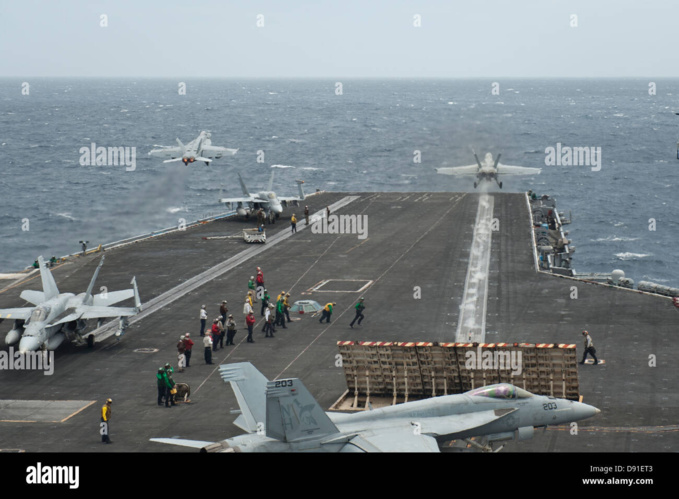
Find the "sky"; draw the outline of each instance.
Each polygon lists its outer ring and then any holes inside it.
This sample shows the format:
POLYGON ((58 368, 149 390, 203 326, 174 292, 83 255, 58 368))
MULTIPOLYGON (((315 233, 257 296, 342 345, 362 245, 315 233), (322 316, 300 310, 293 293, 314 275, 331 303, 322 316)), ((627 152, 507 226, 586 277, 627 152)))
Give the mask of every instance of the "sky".
POLYGON ((103 1, 1 0, 0 11, 0 77, 118 77, 183 78, 188 76, 214 78, 352 78, 641 77, 679 77, 676 50, 679 3, 675 0, 513 0, 313 0, 181 0, 115 0, 103 1))

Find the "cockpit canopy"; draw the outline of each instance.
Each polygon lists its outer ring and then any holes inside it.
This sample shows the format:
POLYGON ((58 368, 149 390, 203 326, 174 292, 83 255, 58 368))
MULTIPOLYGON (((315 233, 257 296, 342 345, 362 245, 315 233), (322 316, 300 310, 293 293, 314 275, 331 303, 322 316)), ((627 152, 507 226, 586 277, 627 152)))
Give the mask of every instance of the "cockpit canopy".
POLYGON ((272 192, 268 194, 268 198, 271 199, 275 199, 276 197, 275 193, 272 192))
POLYGON ((498 384, 486 386, 465 393, 470 396, 482 396, 490 398, 507 400, 512 399, 519 399, 533 397, 533 394, 527 391, 507 383, 498 384))
POLYGON ((31 314, 29 321, 30 323, 41 322, 46 320, 50 312, 50 308, 42 306, 35 309, 31 314))

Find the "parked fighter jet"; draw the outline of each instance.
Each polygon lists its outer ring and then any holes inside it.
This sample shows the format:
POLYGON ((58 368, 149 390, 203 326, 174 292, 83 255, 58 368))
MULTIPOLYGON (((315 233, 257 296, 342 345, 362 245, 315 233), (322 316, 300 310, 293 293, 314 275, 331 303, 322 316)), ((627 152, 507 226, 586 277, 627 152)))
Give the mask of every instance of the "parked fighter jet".
POLYGON ((515 439, 522 440, 533 437, 534 427, 543 427, 586 419, 600 412, 594 407, 582 403, 533 394, 507 383, 485 386, 462 394, 443 396, 351 414, 341 413, 325 413, 298 378, 269 381, 250 363, 220 365, 220 372, 224 381, 230 382, 241 410, 235 424, 249 433, 217 442, 197 441, 169 438, 155 438, 150 441, 199 448, 203 452, 278 452, 293 451, 316 452, 436 452, 444 442, 486 435, 489 442, 515 439))
POLYGON ((177 138, 178 146, 155 146, 161 148, 151 150, 148 154, 155 157, 168 157, 173 158, 163 161, 166 163, 180 161, 187 165, 196 161, 204 161, 207 166, 212 160, 211 158, 220 158, 224 155, 235 155, 238 149, 232 149, 221 147, 211 145, 211 132, 202 131, 197 138, 185 145, 177 138))
POLYGON ((72 293, 60 293, 52 276, 41 255, 38 259, 43 287, 43 291, 24 290, 19 297, 37 306, 0 310, 0 320, 14 319, 14 327, 6 336, 5 341, 9 346, 18 342, 20 352, 34 351, 43 347, 49 350, 55 350, 66 338, 77 343, 86 343, 92 347, 95 338, 91 335, 84 337, 87 319, 98 319, 99 325, 107 318, 120 317, 120 329, 117 335, 121 337, 126 326, 126 317, 134 315, 142 309, 135 278, 132 279, 133 289, 103 293, 92 295, 97 276, 104 261, 103 256, 86 291, 76 296, 72 293), (121 308, 109 306, 135 296, 135 307, 121 308))
POLYGON ((223 198, 218 201, 221 203, 225 203, 230 210, 236 204, 236 210, 239 215, 247 217, 254 214, 258 209, 263 208, 267 217, 271 211, 278 217, 282 212, 284 207, 286 207, 290 204, 296 206, 306 198, 302 188, 303 180, 296 180, 299 191, 299 196, 278 197, 272 190, 275 170, 271 175, 267 190, 259 192, 255 194, 250 194, 240 174, 238 174, 243 194, 247 197, 235 198, 223 198))
POLYGON ((477 180, 473 183, 475 189, 481 181, 485 180, 490 181, 494 179, 501 189, 503 184, 499 181, 498 177, 501 167, 503 175, 519 175, 540 174, 541 168, 535 168, 505 165, 499 163, 500 153, 494 162, 491 152, 486 154, 482 163, 475 152, 473 152, 477 164, 473 165, 457 167, 445 167, 436 169, 437 173, 441 174, 462 176, 465 175, 475 175, 477 180))

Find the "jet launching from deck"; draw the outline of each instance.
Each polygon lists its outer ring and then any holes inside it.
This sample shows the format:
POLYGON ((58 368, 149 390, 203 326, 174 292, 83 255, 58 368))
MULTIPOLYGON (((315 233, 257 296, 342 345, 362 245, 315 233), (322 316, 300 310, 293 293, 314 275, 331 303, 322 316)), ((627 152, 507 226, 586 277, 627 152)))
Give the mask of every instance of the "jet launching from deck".
POLYGON ((480 161, 476 153, 473 152, 477 164, 458 167, 448 167, 436 168, 437 173, 442 174, 460 176, 476 176, 476 180, 474 183, 474 189, 484 180, 488 181, 495 180, 501 189, 503 185, 497 176, 501 173, 504 175, 523 175, 540 174, 541 168, 535 168, 505 165, 499 163, 500 153, 494 161, 491 153, 486 153, 483 163, 480 161))

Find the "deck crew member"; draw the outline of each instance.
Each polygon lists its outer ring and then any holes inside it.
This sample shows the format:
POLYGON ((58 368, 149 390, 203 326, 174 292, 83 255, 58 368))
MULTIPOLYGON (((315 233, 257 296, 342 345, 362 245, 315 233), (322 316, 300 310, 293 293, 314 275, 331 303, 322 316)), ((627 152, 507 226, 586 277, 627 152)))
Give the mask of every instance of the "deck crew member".
POLYGON ((322 316, 319 322, 322 323, 324 319, 327 319, 327 323, 330 323, 330 319, 333 311, 333 307, 337 304, 333 302, 334 303, 327 303, 324 308, 322 312, 322 316))
POLYGON ((579 364, 584 364, 588 354, 592 356, 594 360, 594 365, 597 365, 599 362, 595 354, 596 350, 594 346, 593 341, 589 334, 586 330, 581 333, 585 337, 584 342, 584 352, 582 360, 579 364))
POLYGON ((364 317, 363 312, 365 308, 364 301, 364 299, 365 298, 361 297, 355 307, 356 311, 356 315, 350 324, 350 326, 352 329, 354 324, 358 319, 358 325, 360 325, 364 317))
POLYGON ((227 338, 226 345, 234 345, 233 339, 236 333, 236 323, 234 319, 232 314, 230 314, 226 323, 227 331, 227 338))
POLYGON ((158 397, 157 402, 159 406, 163 406, 163 398, 165 397, 166 387, 164 373, 164 367, 159 367, 156 375, 157 379, 157 383, 158 397))
POLYGON ((186 359, 185 352, 186 352, 185 337, 186 336, 182 335, 177 345, 178 355, 178 372, 183 372, 183 368, 184 368, 186 363, 186 359))
POLYGON ((220 314, 222 323, 225 324, 226 322, 228 311, 227 304, 227 300, 223 300, 221 305, 220 306, 220 314))
POLYGON ((210 335, 205 335, 203 342, 204 344, 204 353, 205 361, 208 365, 212 364, 212 339, 210 335))
POLYGON ((256 319, 252 310, 246 317, 246 324, 248 331, 247 342, 251 343, 255 343, 252 337, 254 325, 255 325, 256 319))
POLYGON ((185 345, 185 347, 186 367, 190 367, 190 360, 194 343, 190 338, 190 334, 186 333, 184 341, 185 345))
POLYGON ((106 402, 102 407, 101 416, 100 433, 102 438, 102 442, 107 444, 112 443, 109 436, 110 434, 110 420, 112 411, 111 410, 112 399, 108 398, 106 402))
POLYGON ((165 407, 171 407, 176 405, 173 391, 176 393, 175 387, 175 383, 172 377, 173 369, 169 363, 166 363, 164 367, 164 378, 166 385, 166 392, 165 407))
POLYGON ((265 312, 268 308, 269 304, 271 298, 266 289, 263 290, 262 300, 261 315, 264 316, 265 312))
POLYGON ((251 295, 252 299, 252 303, 257 303, 256 296, 256 292, 255 277, 251 276, 249 281, 248 284, 249 294, 251 295))
POLYGON ((202 307, 200 313, 200 321, 201 325, 200 334, 201 337, 205 335, 204 332, 206 324, 207 316, 206 305, 202 305, 202 307))
POLYGON ((289 310, 291 306, 289 302, 290 297, 290 293, 286 293, 284 300, 284 313, 287 319, 288 323, 292 322, 289 314, 289 310))
POLYGON ((287 328, 285 325, 285 317, 284 313, 285 307, 284 303, 285 297, 285 292, 282 292, 279 296, 276 305, 276 313, 275 324, 280 326, 285 329, 287 328))
POLYGON ((273 333, 275 332, 274 323, 273 312, 274 306, 273 304, 269 304, 266 310, 265 317, 265 323, 264 327, 262 331, 266 333, 265 337, 273 337, 273 333))

